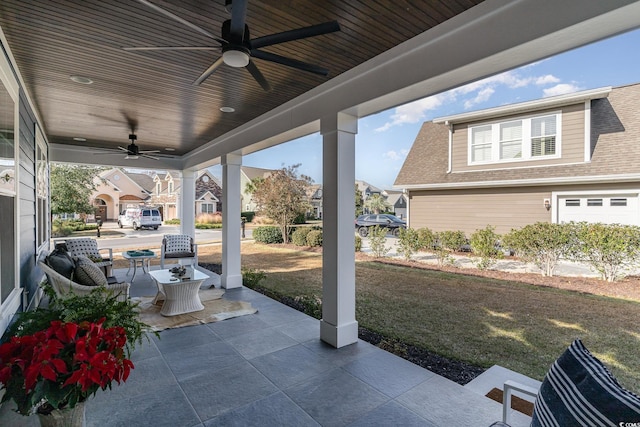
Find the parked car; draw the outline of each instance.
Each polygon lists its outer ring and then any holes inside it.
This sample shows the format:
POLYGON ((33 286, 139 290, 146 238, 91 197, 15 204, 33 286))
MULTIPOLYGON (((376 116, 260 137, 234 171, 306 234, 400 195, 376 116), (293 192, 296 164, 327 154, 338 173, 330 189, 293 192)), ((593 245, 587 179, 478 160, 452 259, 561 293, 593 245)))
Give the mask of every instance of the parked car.
POLYGON ((161 215, 158 209, 154 208, 129 208, 122 211, 118 219, 118 225, 120 228, 127 227, 131 227, 135 230, 142 228, 152 228, 156 231, 162 223, 161 215))
POLYGON ((369 227, 378 226, 386 228, 395 236, 398 237, 400 228, 406 228, 406 222, 403 220, 391 214, 368 214, 364 215, 360 215, 355 221, 355 227, 359 235, 363 237, 367 236, 369 232, 369 227))

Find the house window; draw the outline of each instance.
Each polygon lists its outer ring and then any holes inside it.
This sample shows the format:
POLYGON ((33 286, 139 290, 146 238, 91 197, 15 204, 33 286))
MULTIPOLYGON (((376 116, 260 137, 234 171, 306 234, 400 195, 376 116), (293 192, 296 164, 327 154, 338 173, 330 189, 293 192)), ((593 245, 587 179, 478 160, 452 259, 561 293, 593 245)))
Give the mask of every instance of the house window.
POLYGON ((535 116, 469 127, 469 164, 482 164, 534 160, 559 156, 559 134, 561 113, 560 112, 543 116, 535 116))
POLYGON ((531 143, 531 153, 532 157, 555 155, 556 149, 556 115, 541 117, 531 119, 531 132, 532 136, 531 143))
POLYGON ((595 207, 599 206, 603 206, 603 199, 587 199, 587 206, 595 207))
POLYGON ((50 228, 48 211, 49 187, 49 166, 47 158, 47 149, 44 137, 39 127, 36 126, 36 222, 36 247, 39 248, 49 239, 50 228))
POLYGON ((482 162, 491 161, 492 143, 491 139, 492 131, 492 126, 482 126, 480 127, 476 127, 472 129, 472 140, 471 144, 472 162, 482 162))
POLYGON ((500 124, 500 139, 499 143, 500 155, 500 159, 514 159, 522 157, 522 120, 500 124))
POLYGON ((156 195, 159 196, 161 192, 161 182, 157 182, 156 185, 156 195))
POLYGON ((565 204, 565 206, 570 207, 578 207, 582 204, 580 204, 580 199, 566 199, 565 204))
POLYGON ((215 205, 211 203, 202 203, 201 206, 201 213, 215 213, 215 205))
POLYGON ((627 206, 627 199, 625 198, 614 198, 610 199, 610 206, 620 206, 622 207, 627 206))
POLYGON ((174 185, 173 181, 169 181, 168 184, 168 194, 172 194, 174 189, 174 185))

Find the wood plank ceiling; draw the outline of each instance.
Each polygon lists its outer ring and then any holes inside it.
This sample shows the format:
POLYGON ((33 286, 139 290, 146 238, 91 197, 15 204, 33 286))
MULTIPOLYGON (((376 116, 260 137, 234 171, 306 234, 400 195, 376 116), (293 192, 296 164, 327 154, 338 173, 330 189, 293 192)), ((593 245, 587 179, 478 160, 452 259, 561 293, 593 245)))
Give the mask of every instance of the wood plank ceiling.
MULTIPOLYGON (((185 154, 375 56, 478 4, 482 0, 249 0, 246 21, 253 38, 334 20, 340 24, 342 31, 268 47, 264 50, 330 69, 329 77, 325 77, 258 59, 254 62, 272 86, 272 92, 265 92, 246 70, 223 65, 198 87, 191 83, 221 55, 219 51, 124 51, 123 47, 150 46, 219 46, 214 40, 162 14, 141 2, 130 0, 1 0, 0 5, 0 24, 30 94, 43 121, 50 143, 116 148, 128 144, 129 123, 135 123, 140 149, 157 149, 168 154, 185 154), (75 83, 70 76, 84 76, 94 81, 89 85, 75 83), (235 108, 233 113, 220 112, 222 106, 235 108), (72 138, 86 138, 80 143, 72 138)), ((223 22, 230 18, 222 0, 149 0, 154 4, 218 36, 223 22)))

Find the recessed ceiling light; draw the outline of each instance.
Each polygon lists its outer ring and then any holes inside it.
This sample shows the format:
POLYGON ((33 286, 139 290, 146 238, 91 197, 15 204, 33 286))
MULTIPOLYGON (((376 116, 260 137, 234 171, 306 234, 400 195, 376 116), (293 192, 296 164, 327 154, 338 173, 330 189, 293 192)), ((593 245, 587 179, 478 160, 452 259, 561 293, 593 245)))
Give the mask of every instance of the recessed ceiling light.
POLYGON ((87 77, 77 75, 74 75, 70 76, 71 80, 77 83, 84 84, 88 85, 93 83, 93 80, 87 77))
POLYGON ((220 111, 227 113, 235 112, 235 109, 233 107, 223 106, 224 107, 220 107, 220 111))
POLYGON ((168 151, 175 151, 175 150, 174 148, 166 147, 165 150, 168 151))
POLYGON ((86 140, 86 138, 78 137, 74 137, 73 139, 74 141, 85 142, 86 140))

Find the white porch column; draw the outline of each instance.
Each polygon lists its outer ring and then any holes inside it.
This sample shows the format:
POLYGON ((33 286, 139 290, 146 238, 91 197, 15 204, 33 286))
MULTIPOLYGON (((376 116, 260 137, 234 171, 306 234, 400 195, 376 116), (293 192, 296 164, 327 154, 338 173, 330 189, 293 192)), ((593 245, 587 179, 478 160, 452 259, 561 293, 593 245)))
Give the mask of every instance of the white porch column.
POLYGON ((357 131, 357 118, 342 113, 321 119, 321 133, 323 137, 323 306, 320 335, 322 340, 338 348, 357 342, 358 336, 358 325, 355 319, 355 244, 354 226, 355 198, 355 135, 357 131))
POLYGON ((179 217, 181 226, 181 233, 195 238, 195 180, 197 175, 197 171, 191 170, 183 170, 181 174, 182 175, 181 182, 179 217))
POLYGON ((221 287, 228 289, 242 287, 241 262, 241 173, 242 156, 239 154, 228 154, 223 156, 221 160, 222 166, 223 192, 223 206, 222 210, 223 216, 222 241, 222 268, 221 287))

